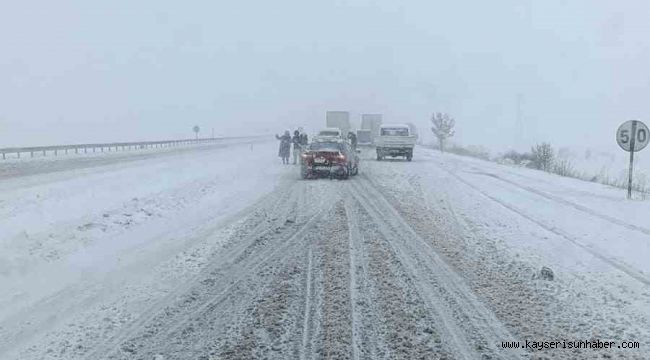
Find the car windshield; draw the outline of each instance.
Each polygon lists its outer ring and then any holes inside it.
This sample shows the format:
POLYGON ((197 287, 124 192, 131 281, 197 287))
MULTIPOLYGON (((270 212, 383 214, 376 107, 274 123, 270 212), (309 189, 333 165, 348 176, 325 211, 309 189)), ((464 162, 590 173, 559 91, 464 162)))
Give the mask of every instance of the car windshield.
POLYGON ((339 136, 340 133, 336 131, 322 131, 318 133, 320 134, 318 135, 323 136, 339 136))
POLYGON ((395 127, 397 128, 382 128, 381 131, 381 135, 388 136, 408 136, 409 132, 408 128, 399 128, 395 127))

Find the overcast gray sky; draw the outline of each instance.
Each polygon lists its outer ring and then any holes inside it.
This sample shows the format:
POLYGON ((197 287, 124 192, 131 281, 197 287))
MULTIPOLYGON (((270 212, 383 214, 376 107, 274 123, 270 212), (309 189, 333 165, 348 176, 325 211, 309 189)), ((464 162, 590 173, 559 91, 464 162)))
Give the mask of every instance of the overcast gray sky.
POLYGON ((432 111, 450 112, 458 121, 457 140, 465 144, 481 144, 496 149, 515 145, 516 96, 520 93, 524 127, 523 144, 547 140, 559 145, 577 144, 615 148, 614 129, 625 119, 636 118, 650 122, 650 46, 650 3, 646 1, 534 1, 514 0, 492 1, 245 1, 26 1, 4 2, 0 9, 0 147, 77 142, 142 140, 191 136, 191 127, 198 123, 208 134, 213 126, 219 135, 280 131, 303 124, 312 129, 324 123, 325 110, 350 110, 356 121, 362 112, 383 113, 389 122, 413 122, 424 128, 432 111))

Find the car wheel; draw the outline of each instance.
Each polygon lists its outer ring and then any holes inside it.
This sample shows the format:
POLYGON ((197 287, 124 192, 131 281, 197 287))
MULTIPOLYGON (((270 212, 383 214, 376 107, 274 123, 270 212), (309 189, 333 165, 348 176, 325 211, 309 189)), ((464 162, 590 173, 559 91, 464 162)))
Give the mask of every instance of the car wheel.
POLYGON ((301 175, 302 179, 307 179, 309 174, 308 173, 307 168, 303 166, 302 168, 301 166, 301 175))
POLYGON ((410 162, 412 159, 412 157, 411 156, 407 156, 406 159, 406 160, 410 162))
POLYGON ((356 165, 352 174, 354 176, 358 175, 359 171, 358 164, 357 167, 356 165))

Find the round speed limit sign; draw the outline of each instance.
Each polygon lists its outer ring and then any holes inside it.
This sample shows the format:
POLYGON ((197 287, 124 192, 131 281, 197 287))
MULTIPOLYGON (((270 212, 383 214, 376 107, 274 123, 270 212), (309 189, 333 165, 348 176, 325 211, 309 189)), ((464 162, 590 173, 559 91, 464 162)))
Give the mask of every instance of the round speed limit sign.
POLYGON ((625 121, 618 129, 617 134, 617 141, 620 147, 624 150, 630 152, 632 151, 637 152, 645 148, 650 141, 650 131, 644 123, 638 120, 625 121))

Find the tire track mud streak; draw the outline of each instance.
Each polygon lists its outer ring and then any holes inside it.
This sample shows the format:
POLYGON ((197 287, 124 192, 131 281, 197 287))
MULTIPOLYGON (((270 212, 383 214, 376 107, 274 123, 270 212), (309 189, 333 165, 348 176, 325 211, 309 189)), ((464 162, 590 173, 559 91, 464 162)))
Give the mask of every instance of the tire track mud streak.
MULTIPOLYGON (((311 283, 312 266, 311 245, 318 233, 312 230, 329 217, 329 202, 324 202, 320 214, 302 234, 259 271, 248 279, 247 289, 257 289, 252 293, 238 293, 233 295, 233 300, 240 304, 232 304, 225 308, 228 314, 220 310, 207 312, 199 317, 202 321, 195 326, 201 329, 212 328, 221 321, 221 328, 201 337, 207 339, 204 345, 199 345, 196 354, 219 359, 265 358, 274 359, 299 358, 303 322, 302 313, 310 307, 311 295, 308 289, 311 283), (229 315, 228 320, 223 320, 225 315, 229 315)), ((294 209, 300 214, 318 204, 317 198, 311 198, 311 202, 307 202, 307 189, 299 186, 295 191, 301 195, 294 209)), ((186 351, 180 354, 185 357, 192 355, 186 351)))
MULTIPOLYGON (((208 341, 197 354, 207 355, 218 359, 267 358, 280 359, 297 357, 294 344, 301 334, 301 313, 304 309, 303 298, 305 269, 310 270, 304 263, 306 258, 303 247, 296 242, 292 248, 261 271, 256 279, 250 283, 248 287, 257 287, 259 291, 254 295, 254 299, 239 310, 232 309, 236 313, 222 331, 215 331, 213 335, 205 337, 208 341), (259 283, 266 280, 265 284, 259 283)), ((215 321, 208 317, 202 327, 210 327, 215 321)), ((221 317, 220 313, 212 313, 209 317, 221 317)))
POLYGON ((306 354, 310 352, 311 346, 310 336, 311 332, 310 325, 311 327, 312 298, 312 289, 313 257, 312 248, 310 244, 308 254, 308 259, 307 272, 305 286, 304 309, 303 314, 302 337, 301 345, 298 351, 299 359, 303 360, 307 358, 306 354))
MULTIPOLYGON (((475 229, 473 223, 455 211, 447 193, 441 190, 432 193, 424 192, 416 178, 414 183, 396 188, 392 182, 386 185, 380 183, 375 185, 392 205, 419 235, 428 241, 445 260, 463 279, 476 295, 515 336, 504 341, 511 341, 517 339, 567 339, 583 334, 582 329, 576 328, 571 316, 577 311, 570 303, 563 307, 549 294, 555 292, 559 283, 533 282, 530 276, 535 270, 517 259, 511 259, 493 238, 474 233, 475 229)), ((553 358, 565 358, 565 354, 550 350, 536 354, 553 358)))
POLYGON ((355 246, 358 276, 359 298, 359 306, 355 313, 361 318, 361 324, 363 345, 360 349, 360 357, 366 359, 388 358, 401 359, 451 359, 453 353, 443 342, 436 328, 436 321, 427 308, 425 302, 419 294, 413 281, 389 246, 386 238, 377 230, 373 219, 351 199, 348 206, 349 222, 359 227, 359 234, 355 246))
MULTIPOLYGON (((284 325, 288 308, 289 284, 296 279, 297 272, 294 259, 294 250, 299 249, 305 234, 316 224, 321 221, 326 212, 324 208, 311 218, 287 239, 273 246, 273 250, 255 255, 254 261, 247 263, 246 275, 226 276, 234 286, 230 285, 225 289, 212 297, 209 301, 185 316, 186 320, 167 333, 158 346, 163 349, 168 340, 175 339, 178 335, 186 337, 186 341, 177 351, 179 360, 193 353, 187 350, 196 347, 202 340, 220 335, 226 337, 228 336, 216 328, 228 323, 249 323, 247 330, 241 333, 246 344, 236 343, 232 358, 240 358, 238 352, 250 352, 253 358, 268 357, 269 350, 282 354, 288 340, 282 338, 288 331, 284 325), (198 329, 199 333, 194 333, 193 329, 198 329), (253 319, 253 326, 248 321, 253 319)), ((205 351, 206 345, 195 350, 197 355, 205 351)), ((299 313, 298 309, 294 306, 291 312, 299 313)))
MULTIPOLYGON (((607 290, 591 285, 591 281, 582 277, 573 278, 573 274, 557 274, 556 281, 535 280, 531 277, 540 267, 517 255, 503 239, 488 226, 482 226, 487 222, 481 217, 476 217, 477 206, 488 211, 495 205, 497 219, 509 219, 512 214, 507 208, 503 214, 498 208, 502 206, 490 200, 473 203, 471 212, 462 198, 452 198, 454 192, 430 186, 438 181, 451 182, 453 189, 464 184, 452 185, 457 181, 441 169, 438 179, 423 177, 407 185, 408 175, 386 181, 385 177, 375 176, 370 180, 383 195, 421 237, 429 241, 453 268, 463 277, 474 292, 514 334, 513 340, 600 339, 622 341, 642 339, 648 322, 634 317, 641 315, 638 311, 629 311, 629 301, 621 300, 607 290), (598 302, 588 301, 589 297, 598 298, 598 302)), ((561 351, 548 349, 524 354, 536 359, 585 359, 603 355, 596 353, 590 356, 584 352, 567 350, 561 351)), ((608 351, 611 358, 647 358, 630 349, 622 351, 617 349, 608 351)), ((461 196, 476 197, 475 193, 469 189, 461 196)), ((622 275, 623 280, 634 285, 634 281, 622 275)))
POLYGON ((350 274, 349 233, 343 201, 339 201, 330 214, 327 225, 319 227, 319 236, 315 244, 315 248, 318 253, 319 263, 319 268, 322 272, 322 307, 319 314, 322 328, 321 333, 322 338, 315 342, 314 354, 317 358, 334 359, 350 359, 354 351, 352 341, 353 336, 350 291, 350 274))
POLYGON ((190 292, 192 288, 197 286, 202 282, 223 271, 239 259, 245 258, 247 254, 252 253, 252 249, 260 246, 263 239, 281 227, 281 215, 291 205, 292 195, 288 188, 284 188, 272 195, 264 198, 257 204, 257 208, 251 213, 235 231, 230 240, 223 246, 221 254, 215 254, 215 259, 200 272, 193 281, 188 282, 184 285, 176 288, 173 292, 151 305, 142 313, 124 327, 119 329, 115 335, 98 343, 94 344, 93 350, 83 358, 96 359, 107 358, 119 348, 121 344, 134 337, 147 325, 154 321, 170 305, 190 292))
POLYGON ((394 252, 414 280, 419 292, 436 318, 438 326, 445 341, 453 346, 457 358, 471 359, 483 356, 506 358, 518 358, 520 353, 501 349, 497 347, 503 339, 513 339, 513 337, 491 312, 477 298, 461 277, 457 274, 440 258, 431 245, 423 240, 388 202, 364 177, 354 184, 355 190, 352 194, 373 219, 378 229, 388 240, 394 252))
POLYGON ((358 309, 360 299, 358 295, 359 290, 357 283, 357 267, 356 258, 358 258, 357 251, 357 244, 361 237, 361 233, 358 226, 358 220, 353 212, 349 201, 345 201, 344 206, 348 229, 348 239, 349 265, 349 275, 350 281, 349 285, 350 295, 350 307, 352 327, 352 360, 358 360, 360 355, 361 337, 362 326, 360 316, 358 309))
MULTIPOLYGON (((552 233, 582 249, 598 259, 641 283, 643 286, 650 286, 650 278, 649 276, 623 261, 605 254, 583 243, 564 231, 556 227, 547 224, 529 215, 524 211, 482 190, 478 187, 464 179, 460 176, 444 167, 440 166, 440 168, 447 172, 456 179, 488 199, 497 203, 523 218, 552 233)), ((632 229, 642 232, 643 228, 632 229)), ((592 212, 589 213, 592 215, 597 216, 592 212)))
POLYGON ((250 287, 250 277, 255 277, 267 264, 283 254, 291 244, 297 242, 301 235, 323 215, 323 209, 312 209, 310 214, 299 222, 291 220, 296 218, 291 210, 297 200, 295 195, 291 195, 283 202, 271 210, 271 219, 262 232, 252 235, 248 246, 235 246, 235 253, 227 252, 216 258, 211 271, 201 277, 180 295, 167 301, 162 308, 133 325, 127 333, 111 341, 109 345, 102 348, 108 351, 96 357, 89 355, 89 359, 112 357, 129 359, 142 357, 144 353, 153 356, 158 353, 175 354, 191 353, 198 344, 204 344, 196 330, 203 330, 201 319, 207 316, 215 321, 214 325, 233 317, 237 310, 252 300, 251 292, 256 290, 250 287), (223 316, 213 316, 219 313, 223 316))
MULTIPOLYGON (((294 342, 300 336, 299 319, 303 304, 303 282, 305 267, 305 249, 302 244, 311 242, 309 233, 300 236, 272 259, 255 274, 246 279, 245 291, 232 294, 232 303, 206 311, 194 324, 206 334, 190 339, 193 344, 195 356, 185 350, 179 354, 179 358, 233 359, 250 358, 271 358, 280 359, 296 357, 294 342), (223 324, 216 328, 215 324, 223 324)), ((293 191, 298 194, 298 200, 292 206, 290 213, 295 213, 300 224, 310 218, 304 216, 307 205, 305 188, 301 187, 293 191)))
MULTIPOLYGON (((356 358, 369 359, 385 358, 389 352, 383 334, 387 333, 386 324, 396 324, 396 321, 389 320, 379 315, 383 312, 379 308, 379 299, 372 294, 378 293, 371 279, 373 272, 386 275, 391 273, 384 269, 376 271, 376 265, 371 267, 369 257, 369 249, 365 243, 376 239, 377 234, 368 234, 360 218, 360 210, 357 205, 349 196, 345 196, 345 206, 350 238, 350 274, 351 280, 350 284, 353 328, 353 344, 356 349, 353 354, 356 358)), ((390 290, 406 295, 406 291, 400 291, 399 286, 390 286, 390 290)), ((396 308, 404 307, 403 304, 409 303, 410 299, 401 299, 396 308)), ((386 294, 385 290, 381 292, 382 294, 386 294)), ((381 284, 387 284, 384 280, 381 284)), ((405 335, 411 335, 407 331, 405 335)), ((395 329, 400 328, 395 325, 395 329)))

